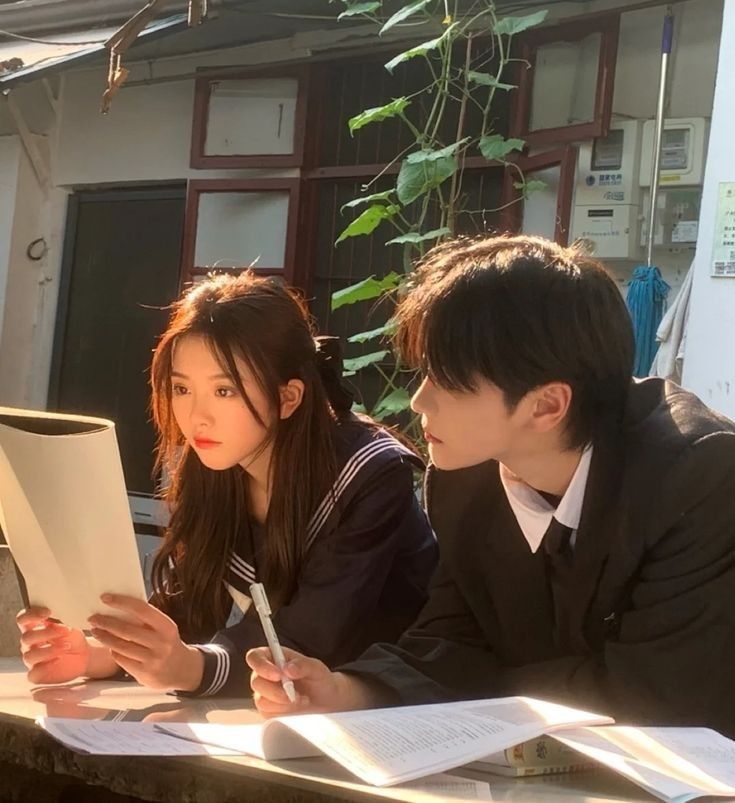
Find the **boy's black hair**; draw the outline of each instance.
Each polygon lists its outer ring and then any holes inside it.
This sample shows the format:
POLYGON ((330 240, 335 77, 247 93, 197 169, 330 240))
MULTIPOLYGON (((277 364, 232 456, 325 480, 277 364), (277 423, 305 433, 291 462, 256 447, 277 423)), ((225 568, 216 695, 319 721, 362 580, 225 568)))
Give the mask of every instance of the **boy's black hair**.
POLYGON ((604 429, 619 425, 632 377, 634 339, 631 320, 616 284, 600 263, 572 247, 563 247, 537 236, 499 236, 479 239, 456 239, 440 245, 429 252, 417 269, 414 284, 398 305, 396 343, 404 359, 446 390, 475 391, 479 377, 488 380, 503 391, 507 407, 512 410, 528 392, 549 382, 562 381, 572 388, 572 401, 565 425, 568 448, 580 448, 593 440, 604 429))

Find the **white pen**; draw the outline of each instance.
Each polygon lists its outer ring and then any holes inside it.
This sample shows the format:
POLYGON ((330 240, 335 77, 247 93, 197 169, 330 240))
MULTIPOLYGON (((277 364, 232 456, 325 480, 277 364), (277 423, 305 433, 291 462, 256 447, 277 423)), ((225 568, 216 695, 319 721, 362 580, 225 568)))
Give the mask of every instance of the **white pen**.
MULTIPOLYGON (((271 609, 262 583, 255 583, 250 585, 250 594, 261 622, 269 648, 275 663, 282 672, 286 664, 286 660, 271 620, 271 609)), ((295 704, 297 697, 295 688, 292 680, 283 678, 281 684, 290 702, 295 704)))

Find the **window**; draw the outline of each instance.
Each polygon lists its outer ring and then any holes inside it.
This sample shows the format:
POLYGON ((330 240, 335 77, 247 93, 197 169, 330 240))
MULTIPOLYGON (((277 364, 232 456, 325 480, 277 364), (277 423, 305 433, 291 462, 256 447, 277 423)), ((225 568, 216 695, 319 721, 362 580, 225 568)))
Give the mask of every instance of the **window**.
POLYGON ((620 20, 618 12, 597 16, 590 20, 580 20, 537 29, 519 37, 518 89, 511 118, 511 136, 524 139, 530 147, 534 147, 606 136, 610 125, 620 20))
POLYGON ((307 74, 304 69, 284 71, 272 71, 267 74, 229 75, 221 77, 201 77, 196 82, 192 137, 191 168, 286 167, 301 166, 303 159, 307 85, 307 74))
POLYGON ((502 195, 503 227, 510 231, 523 231, 552 239, 562 245, 568 245, 577 157, 577 148, 571 144, 559 149, 530 156, 522 156, 516 159, 513 167, 506 168, 502 195), (525 199, 522 193, 522 188, 518 186, 521 173, 528 187, 533 187, 532 182, 543 182, 543 186, 531 190, 525 199))
POLYGON ((189 183, 183 253, 182 281, 186 282, 213 269, 239 270, 251 266, 257 271, 269 275, 283 275, 288 282, 294 280, 295 237, 300 180, 283 178, 250 180, 196 180, 189 183))

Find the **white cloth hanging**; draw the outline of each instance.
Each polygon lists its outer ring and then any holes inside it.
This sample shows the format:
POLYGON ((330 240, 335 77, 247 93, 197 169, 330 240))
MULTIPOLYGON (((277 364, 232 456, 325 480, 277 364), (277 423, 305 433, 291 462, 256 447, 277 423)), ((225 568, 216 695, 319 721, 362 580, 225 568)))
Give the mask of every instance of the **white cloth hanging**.
POLYGON ((694 269, 690 266, 677 296, 662 319, 656 334, 656 338, 660 345, 653 361, 650 371, 651 375, 681 383, 687 325, 689 313, 691 291, 694 269))

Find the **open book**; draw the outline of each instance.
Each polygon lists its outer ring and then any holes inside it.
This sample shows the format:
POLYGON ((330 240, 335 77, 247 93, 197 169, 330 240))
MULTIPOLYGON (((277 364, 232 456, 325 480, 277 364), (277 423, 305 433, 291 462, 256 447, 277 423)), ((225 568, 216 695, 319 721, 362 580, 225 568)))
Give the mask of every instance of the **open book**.
POLYGON ((325 754, 339 763, 363 781, 376 786, 387 786, 458 767, 546 733, 569 727, 611 723, 607 717, 532 698, 514 697, 339 713, 290 716, 269 720, 261 725, 167 724, 157 726, 166 734, 219 746, 269 760, 296 758, 325 754))
POLYGON ((610 718, 536 699, 515 697, 318 715, 310 714, 283 717, 256 724, 158 723, 72 720, 43 717, 36 720, 50 735, 75 750, 103 755, 248 755, 271 761, 327 755, 368 784, 385 787, 461 767, 475 769, 496 766, 504 754, 516 745, 538 743, 544 734, 551 734, 544 742, 558 741, 566 749, 558 753, 575 766, 580 763, 603 764, 663 800, 680 803, 704 796, 735 797, 735 742, 707 728, 672 728, 612 726, 610 718))
POLYGON ((99 601, 103 592, 117 593, 145 599, 145 592, 113 422, 102 419, 0 407, 0 525, 26 586, 29 604, 48 606, 54 616, 71 627, 86 628, 88 617, 95 613, 116 613, 99 601))

